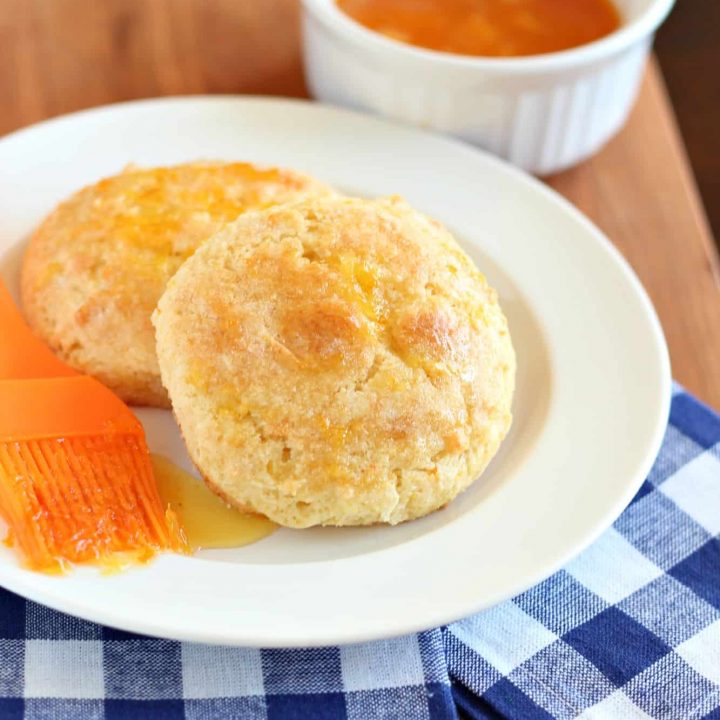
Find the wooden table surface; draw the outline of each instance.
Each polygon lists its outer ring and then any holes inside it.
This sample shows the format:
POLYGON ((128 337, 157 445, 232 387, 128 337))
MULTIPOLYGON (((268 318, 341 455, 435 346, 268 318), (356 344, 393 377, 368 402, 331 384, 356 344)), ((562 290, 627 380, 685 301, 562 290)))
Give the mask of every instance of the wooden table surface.
MULTIPOLYGON (((0 0, 0 134, 48 117, 100 104, 151 96, 198 93, 252 93, 301 96, 305 94, 300 61, 297 0, 35 0, 0 0)), ((720 265, 660 74, 652 62, 637 105, 626 128, 600 154, 577 168, 548 179, 548 183, 568 198, 602 228, 634 267, 655 304, 669 342, 675 378, 707 402, 720 409, 720 265)))

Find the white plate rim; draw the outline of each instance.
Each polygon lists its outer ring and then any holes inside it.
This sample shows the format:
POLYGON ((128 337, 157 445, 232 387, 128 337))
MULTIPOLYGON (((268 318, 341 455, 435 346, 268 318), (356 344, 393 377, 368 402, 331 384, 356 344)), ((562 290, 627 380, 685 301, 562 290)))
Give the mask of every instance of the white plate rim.
POLYGON ((650 469, 663 437, 669 412, 671 380, 667 348, 657 316, 646 293, 628 264, 606 237, 566 200, 534 178, 481 151, 454 140, 358 113, 296 100, 243 96, 193 96, 134 101, 86 110, 46 121, 20 130, 0 139, 0 153, 8 144, 38 132, 82 119, 100 118, 105 114, 129 112, 148 108, 236 104, 262 106, 292 113, 294 108, 313 108, 321 113, 333 113, 340 121, 344 118, 377 127, 393 128, 422 142, 453 148, 482 161, 490 170, 528 188, 582 228, 588 241, 599 247, 612 262, 644 314, 649 333, 654 338, 658 379, 658 404, 648 429, 648 443, 637 459, 635 472, 627 481, 623 492, 578 540, 551 561, 539 564, 535 573, 527 573, 513 582, 506 582, 499 591, 486 593, 480 601, 467 599, 449 606, 437 607, 433 613, 424 608, 422 616, 409 613, 407 617, 375 619, 368 623, 349 622, 342 633, 335 628, 329 635, 315 629, 291 635, 280 635, 267 628, 260 629, 240 627, 225 635, 198 628, 169 626, 159 617, 149 620, 136 617, 130 619, 116 608, 99 608, 84 598, 68 599, 63 592, 53 592, 52 584, 38 583, 38 576, 4 564, 0 565, 0 585, 45 605, 104 624, 150 635, 193 641, 272 647, 342 644, 402 634, 444 624, 475 612, 516 594, 547 577, 595 540, 616 518, 632 498, 650 469))

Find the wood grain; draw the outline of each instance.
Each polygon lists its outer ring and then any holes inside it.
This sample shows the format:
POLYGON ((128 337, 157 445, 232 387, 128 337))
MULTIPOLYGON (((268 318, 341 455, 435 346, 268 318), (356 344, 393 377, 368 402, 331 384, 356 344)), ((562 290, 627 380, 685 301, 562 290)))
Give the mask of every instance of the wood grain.
POLYGON ((674 5, 672 12, 657 34, 655 46, 670 97, 675 107, 680 128, 684 138, 688 155, 694 170, 716 240, 720 234, 720 133, 718 126, 720 119, 720 86, 717 75, 712 69, 720 67, 720 44, 717 39, 720 26, 720 3, 703 0, 683 0, 674 5))
MULTIPOLYGON (((304 96, 299 40, 297 0, 35 0, 0 0, 0 133, 58 114, 100 104, 160 95, 204 93, 253 93, 304 96)), ((656 65, 652 63, 630 123, 599 155, 577 168, 547 180, 594 220, 621 250, 640 276, 657 308, 669 342, 675 377, 706 401, 720 408, 720 275, 718 259, 668 99, 656 65)))
POLYGON ((613 241, 636 271, 652 299, 664 328, 670 349, 674 377, 707 402, 720 409, 720 263, 657 64, 651 62, 639 100, 626 127, 601 153, 579 167, 549 179, 548 183, 568 198, 594 221, 613 241))

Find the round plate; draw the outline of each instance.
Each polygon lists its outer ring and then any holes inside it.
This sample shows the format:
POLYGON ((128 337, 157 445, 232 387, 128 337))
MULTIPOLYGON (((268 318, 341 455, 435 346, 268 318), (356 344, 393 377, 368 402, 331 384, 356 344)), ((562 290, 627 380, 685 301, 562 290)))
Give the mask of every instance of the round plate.
MULTIPOLYGON (((401 194, 418 208, 446 224, 498 290, 519 358, 513 429, 484 476, 444 510, 398 527, 285 529, 254 545, 232 550, 202 552, 191 558, 166 554, 149 564, 110 577, 83 567, 62 578, 23 571, 10 549, 0 547, 0 585, 28 598, 81 617, 131 631, 179 639, 256 646, 305 646, 355 642, 411 632, 458 619, 520 592, 555 571, 598 536, 615 519, 637 491, 658 450, 667 419, 671 389, 667 348, 654 310, 634 274, 602 234, 567 203, 537 181, 491 157, 461 143, 370 117, 312 103, 271 99, 210 97, 143 101, 87 111, 34 126, 0 140, 0 272, 15 292, 22 247, 30 231, 65 195, 129 164, 156 165, 203 159, 247 160, 304 170, 352 195, 401 194)), ((170 412, 139 410, 152 448, 190 467, 170 412)))

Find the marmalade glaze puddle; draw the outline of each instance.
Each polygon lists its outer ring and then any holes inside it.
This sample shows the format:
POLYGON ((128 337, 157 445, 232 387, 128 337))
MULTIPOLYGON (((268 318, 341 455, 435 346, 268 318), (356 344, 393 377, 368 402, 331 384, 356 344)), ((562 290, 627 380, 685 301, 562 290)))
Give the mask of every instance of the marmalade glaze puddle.
POLYGON ((227 505, 224 501, 207 488, 203 482, 178 467, 164 456, 152 454, 151 458, 159 494, 164 504, 169 506, 178 516, 192 550, 230 548, 239 547, 253 543, 273 533, 279 527, 264 516, 246 513, 227 505))

